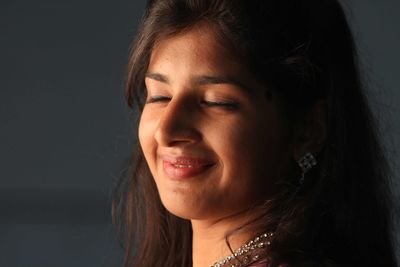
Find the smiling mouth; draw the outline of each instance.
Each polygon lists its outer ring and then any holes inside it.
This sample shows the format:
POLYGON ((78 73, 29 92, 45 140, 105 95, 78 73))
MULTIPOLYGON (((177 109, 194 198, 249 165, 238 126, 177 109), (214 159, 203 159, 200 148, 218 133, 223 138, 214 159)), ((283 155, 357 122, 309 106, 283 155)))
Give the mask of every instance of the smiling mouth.
POLYGON ((179 168, 193 168, 193 165, 186 165, 176 164, 172 164, 174 167, 179 168))
POLYGON ((186 179, 194 177, 204 173, 210 169, 214 164, 209 161, 197 158, 187 157, 181 157, 173 158, 163 157, 163 169, 165 174, 169 177, 175 179, 186 179))

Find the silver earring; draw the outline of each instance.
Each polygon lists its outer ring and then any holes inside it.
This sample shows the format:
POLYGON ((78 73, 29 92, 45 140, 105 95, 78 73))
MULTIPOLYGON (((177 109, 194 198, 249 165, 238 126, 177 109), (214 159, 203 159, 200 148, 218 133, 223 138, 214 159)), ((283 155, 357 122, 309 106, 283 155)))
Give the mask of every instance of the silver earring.
POLYGON ((302 173, 299 183, 302 184, 304 183, 304 179, 305 175, 311 168, 317 164, 317 162, 315 158, 312 154, 308 152, 300 158, 297 162, 299 166, 302 170, 302 173))

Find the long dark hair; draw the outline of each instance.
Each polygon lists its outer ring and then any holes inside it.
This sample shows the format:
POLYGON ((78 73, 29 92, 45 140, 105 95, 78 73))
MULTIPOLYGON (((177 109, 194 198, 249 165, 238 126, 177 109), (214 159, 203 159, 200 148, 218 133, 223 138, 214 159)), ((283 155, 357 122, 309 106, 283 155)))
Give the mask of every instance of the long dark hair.
MULTIPOLYGON (((144 105, 145 91, 144 79, 152 49, 158 40, 186 31, 198 23, 207 23, 219 39, 257 78, 282 97, 288 121, 294 126, 301 122, 317 101, 322 100, 326 103, 326 114, 328 131, 325 145, 318 157, 319 165, 307 175, 306 181, 300 190, 292 177, 282 182, 281 191, 260 208, 266 214, 253 223, 267 231, 274 228, 276 237, 270 251, 270 257, 274 263, 285 262, 296 264, 311 262, 317 265, 338 264, 361 266, 396 266, 391 224, 391 196, 387 163, 378 137, 377 126, 369 109, 359 74, 357 55, 352 36, 341 5, 335 0, 155 0, 149 1, 140 30, 133 44, 129 60, 127 78, 127 103, 140 113, 144 105)), ((162 205, 154 182, 139 146, 133 152, 131 165, 117 187, 113 208, 114 218, 125 248, 125 266, 156 267, 191 266, 191 229, 190 222, 170 214, 162 205)))

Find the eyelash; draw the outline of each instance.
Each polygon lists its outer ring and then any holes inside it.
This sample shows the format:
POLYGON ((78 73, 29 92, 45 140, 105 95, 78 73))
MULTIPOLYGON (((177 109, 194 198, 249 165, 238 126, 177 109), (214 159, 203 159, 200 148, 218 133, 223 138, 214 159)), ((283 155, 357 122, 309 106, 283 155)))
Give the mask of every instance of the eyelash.
POLYGON ((146 102, 146 104, 148 104, 158 102, 163 102, 168 101, 172 98, 164 96, 152 96, 154 97, 150 97, 146 102))
POLYGON ((221 107, 226 109, 233 110, 237 109, 239 106, 239 104, 235 102, 220 102, 202 101, 202 104, 206 105, 208 107, 221 107))
MULTIPOLYGON (((239 104, 236 102, 230 102, 214 101, 216 102, 210 101, 205 101, 205 100, 200 103, 208 107, 219 107, 224 108, 230 110, 234 110, 238 108, 239 108, 239 104)), ((146 104, 154 103, 159 102, 164 102, 169 101, 172 99, 170 97, 162 96, 153 96, 146 101, 146 104)))

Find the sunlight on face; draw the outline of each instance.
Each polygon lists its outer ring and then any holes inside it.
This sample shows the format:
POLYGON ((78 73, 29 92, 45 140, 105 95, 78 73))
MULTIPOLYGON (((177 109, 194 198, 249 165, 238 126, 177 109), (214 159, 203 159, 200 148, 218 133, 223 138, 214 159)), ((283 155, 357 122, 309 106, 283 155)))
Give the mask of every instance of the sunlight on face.
POLYGON ((264 95, 263 90, 242 65, 236 62, 216 40, 213 32, 204 26, 199 26, 176 36, 161 40, 153 50, 145 81, 147 92, 147 100, 141 118, 139 129, 139 139, 145 157, 156 183, 163 205, 173 214, 188 219, 217 219, 246 210, 258 201, 267 199, 274 187, 276 180, 283 175, 285 162, 287 162, 289 148, 285 130, 276 99, 268 100, 264 95))

